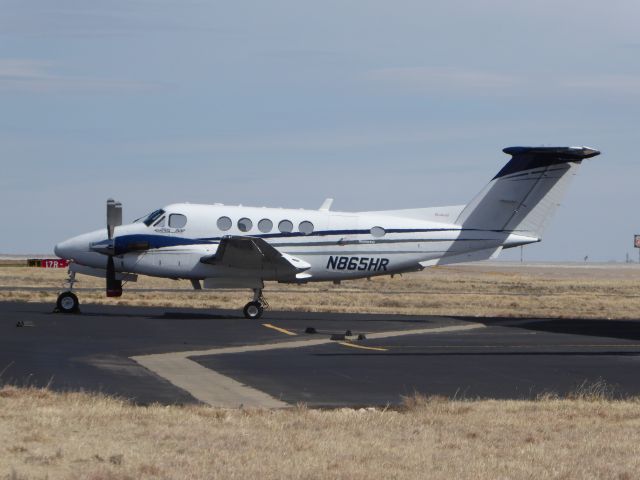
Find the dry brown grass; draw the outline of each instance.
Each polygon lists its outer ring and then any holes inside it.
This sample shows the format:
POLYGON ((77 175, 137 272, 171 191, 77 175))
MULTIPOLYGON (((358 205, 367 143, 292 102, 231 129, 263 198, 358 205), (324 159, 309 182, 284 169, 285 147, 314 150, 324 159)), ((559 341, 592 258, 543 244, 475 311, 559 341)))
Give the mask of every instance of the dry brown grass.
MULTIPOLYGON (((591 318, 636 319, 640 317, 640 266, 630 265, 595 266, 591 268, 509 267, 480 264, 476 266, 437 267, 419 273, 345 282, 340 285, 325 283, 315 283, 299 286, 294 285, 268 284, 265 292, 273 310, 323 311, 365 313, 433 314, 438 315, 591 318)), ((80 275, 79 288, 97 288, 101 291, 80 291, 81 302, 89 303, 153 306, 239 309, 249 300, 248 291, 192 291, 189 282, 145 277, 140 277, 139 283, 126 285, 125 295, 119 299, 107 299, 102 292, 104 280, 80 275), (150 288, 180 289, 171 293, 143 291, 150 288)), ((58 287, 66 275, 64 271, 22 267, 2 267, 0 271, 0 286, 16 287, 9 291, 0 291, 0 300, 55 302, 56 292, 36 289, 58 287), (23 287, 35 287, 36 291, 29 291, 23 287)))
POLYGON ((46 390, 3 387, 0 396, 0 478, 97 479, 196 478, 316 478, 361 479, 377 478, 492 479, 498 478, 637 479, 640 471, 640 400, 613 401, 598 395, 568 399, 549 398, 535 401, 451 400, 435 397, 415 397, 408 400, 404 410, 364 409, 313 410, 302 407, 285 410, 227 410, 202 406, 134 406, 125 401, 98 395, 75 393, 60 394, 46 390))

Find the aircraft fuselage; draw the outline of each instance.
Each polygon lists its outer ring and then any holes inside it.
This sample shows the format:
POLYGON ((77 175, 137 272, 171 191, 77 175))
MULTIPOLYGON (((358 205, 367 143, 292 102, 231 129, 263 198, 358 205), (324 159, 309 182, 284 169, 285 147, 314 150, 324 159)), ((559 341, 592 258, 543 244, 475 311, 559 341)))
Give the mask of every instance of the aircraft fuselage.
MULTIPOLYGON (((393 215, 235 206, 186 204, 173 204, 164 208, 161 216, 148 225, 141 221, 115 228, 115 271, 171 278, 198 279, 232 277, 250 277, 291 282, 351 279, 419 270, 430 264, 475 260, 474 252, 492 252, 500 248, 534 242, 538 238, 522 237, 509 232, 468 230, 451 223, 427 221, 393 215), (280 251, 307 262, 310 266, 303 278, 279 278, 277 272, 262 269, 251 270, 201 263, 201 257, 215 254, 222 238, 230 235, 261 238, 280 251), (179 223, 170 224, 173 215, 184 216, 179 223)), ((107 239, 107 229, 102 229, 67 240, 56 246, 56 253, 63 258, 72 258, 77 264, 100 269, 106 268, 106 257, 91 247, 107 239)))

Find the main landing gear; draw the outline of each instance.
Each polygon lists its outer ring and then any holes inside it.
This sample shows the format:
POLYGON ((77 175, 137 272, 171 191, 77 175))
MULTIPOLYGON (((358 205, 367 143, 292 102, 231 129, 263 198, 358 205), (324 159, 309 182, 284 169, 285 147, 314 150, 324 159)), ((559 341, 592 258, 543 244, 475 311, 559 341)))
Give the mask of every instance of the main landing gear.
POLYGON ((59 294, 56 303, 56 312, 65 313, 79 313, 79 301, 77 296, 72 291, 74 285, 76 281, 75 278, 75 271, 70 270, 69 275, 65 282, 64 291, 59 294))
POLYGON ((253 300, 245 305, 243 311, 245 318, 250 319, 259 319, 262 315, 264 310, 269 308, 268 304, 262 293, 262 289, 255 288, 257 289, 253 289, 254 295, 253 300))

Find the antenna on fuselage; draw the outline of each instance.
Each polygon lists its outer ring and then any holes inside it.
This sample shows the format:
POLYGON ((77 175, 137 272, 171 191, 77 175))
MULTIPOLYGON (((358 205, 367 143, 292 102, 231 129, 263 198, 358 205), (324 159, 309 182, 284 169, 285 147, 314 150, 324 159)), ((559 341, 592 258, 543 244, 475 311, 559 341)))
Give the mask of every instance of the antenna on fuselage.
POLYGON ((333 198, 326 198, 323 203, 319 209, 319 211, 329 211, 333 202, 333 198))

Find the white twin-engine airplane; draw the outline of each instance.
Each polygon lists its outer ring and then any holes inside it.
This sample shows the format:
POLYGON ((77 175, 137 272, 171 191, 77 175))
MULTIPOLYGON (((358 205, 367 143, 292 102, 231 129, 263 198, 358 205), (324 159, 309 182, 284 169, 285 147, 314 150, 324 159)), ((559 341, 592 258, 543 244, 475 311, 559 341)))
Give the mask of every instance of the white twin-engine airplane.
POLYGON ((495 258, 503 249, 539 242, 545 225, 558 205, 569 181, 583 160, 598 155, 599 151, 586 147, 512 147, 502 150, 513 157, 468 205, 352 213, 330 211, 332 200, 328 198, 318 210, 304 210, 182 203, 169 205, 127 225, 122 225, 122 205, 112 200, 107 200, 107 228, 75 237, 55 245, 55 253, 60 257, 71 260, 68 287, 58 296, 57 307, 60 312, 78 312, 79 300, 72 291, 76 273, 105 277, 107 296, 121 296, 123 281, 136 281, 137 274, 190 280, 195 288, 245 288, 253 290, 253 300, 243 308, 246 318, 259 318, 267 305, 262 295, 264 282, 301 283, 316 281, 335 281, 415 271, 430 266, 495 258))

